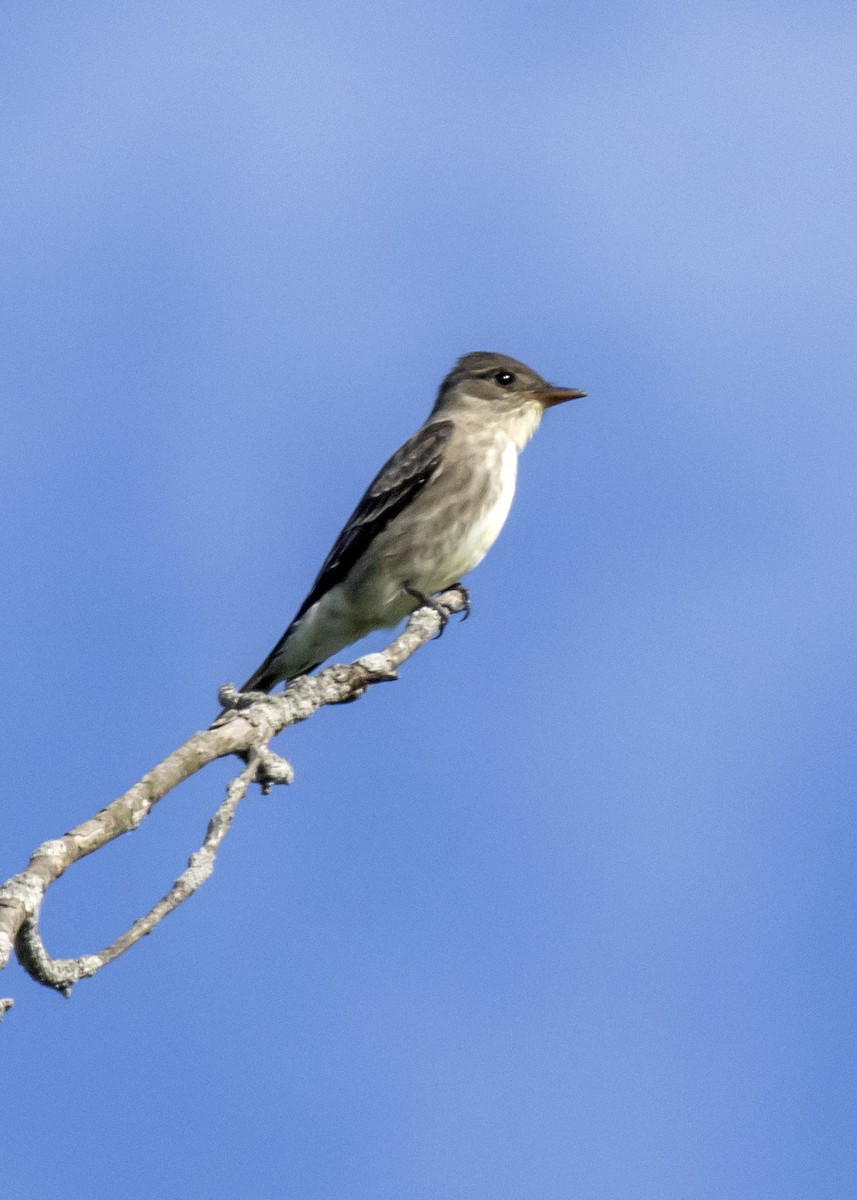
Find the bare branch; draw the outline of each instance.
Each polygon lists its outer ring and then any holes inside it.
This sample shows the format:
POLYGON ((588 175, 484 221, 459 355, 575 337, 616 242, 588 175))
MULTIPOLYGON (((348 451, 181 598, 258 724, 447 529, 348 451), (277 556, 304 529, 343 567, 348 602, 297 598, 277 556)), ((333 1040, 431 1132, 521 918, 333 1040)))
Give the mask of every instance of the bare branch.
MULTIPOLYGON (((21 964, 36 981, 69 995, 74 982, 92 975, 127 950, 188 897, 211 875, 217 850, 231 824, 237 806, 254 780, 267 791, 272 785, 292 783, 292 767, 268 749, 269 740, 290 725, 306 720, 323 706, 357 700, 375 683, 397 679, 396 669, 440 630, 441 613, 426 606, 414 612, 402 634, 381 653, 368 655, 348 665, 334 665, 316 675, 297 678, 279 695, 248 699, 231 689, 221 689, 221 699, 234 710, 213 728, 195 734, 124 793, 87 820, 59 838, 44 843, 34 851, 26 868, 0 886, 0 971, 7 965, 14 947, 21 964), (188 860, 188 865, 165 896, 148 912, 101 952, 72 959, 51 959, 38 931, 41 908, 47 890, 73 863, 96 851, 120 835, 135 830, 163 797, 213 760, 235 753, 247 761, 247 767, 228 784, 226 797, 212 817, 202 845, 188 860)), ((453 588, 438 598, 442 607, 452 614, 468 608, 465 589, 453 588)), ((13 1001, 0 1000, 0 1020, 13 1001)))
POLYGON ((146 915, 136 920, 128 930, 100 952, 71 959, 52 959, 45 950, 36 921, 25 921, 18 936, 16 948, 19 961, 36 981, 60 991, 67 997, 71 995, 72 986, 82 978, 89 977, 122 954, 149 932, 162 920, 200 887, 212 873, 217 849, 228 831, 237 807, 257 773, 258 756, 254 754, 245 770, 229 783, 225 798, 211 819, 202 846, 188 858, 188 867, 177 879, 168 893, 156 903, 146 915))

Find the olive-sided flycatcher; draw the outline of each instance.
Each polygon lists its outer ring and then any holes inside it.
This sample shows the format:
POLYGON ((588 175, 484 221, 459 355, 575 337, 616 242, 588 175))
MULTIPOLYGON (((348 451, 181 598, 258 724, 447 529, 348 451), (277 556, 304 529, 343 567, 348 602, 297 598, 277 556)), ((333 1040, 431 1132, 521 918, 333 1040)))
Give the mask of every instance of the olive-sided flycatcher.
POLYGON ((548 407, 586 395, 583 391, 552 386, 523 363, 497 353, 475 352, 461 358, 441 384, 435 404, 424 424, 390 459, 374 479, 335 542, 309 592, 287 630, 240 691, 269 691, 278 683, 302 675, 374 629, 393 626, 472 570, 491 548, 507 518, 515 490, 518 454, 533 435, 548 407))

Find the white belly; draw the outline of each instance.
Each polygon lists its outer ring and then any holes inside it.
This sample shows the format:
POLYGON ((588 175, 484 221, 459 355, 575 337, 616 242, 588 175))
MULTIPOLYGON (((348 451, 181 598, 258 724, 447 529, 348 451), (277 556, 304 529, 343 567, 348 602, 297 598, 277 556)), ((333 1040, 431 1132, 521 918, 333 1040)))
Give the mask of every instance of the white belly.
MULTIPOLYGON (((344 582, 335 586, 307 611, 288 639, 283 656, 288 652, 290 670, 303 670, 308 665, 327 658, 373 629, 396 625, 418 605, 413 596, 402 588, 405 583, 430 596, 462 578, 480 563, 497 538, 509 514, 515 491, 518 453, 515 444, 510 441, 500 450, 499 475, 495 486, 485 489, 485 498, 476 512, 455 501, 455 489, 447 493, 447 511, 441 510, 442 524, 436 524, 438 496, 444 498, 443 480, 438 479, 439 491, 416 500, 410 525, 406 515, 370 547, 344 582), (427 506, 424 515, 419 512, 420 504, 427 506)), ((466 484, 467 480, 451 480, 454 485, 466 484)))
POLYGON ((452 573, 456 576, 463 576, 476 567, 494 544, 507 519, 515 493, 518 455, 516 447, 511 442, 503 449, 500 472, 500 486, 493 503, 482 510, 475 521, 466 528, 462 529, 455 569, 452 573))

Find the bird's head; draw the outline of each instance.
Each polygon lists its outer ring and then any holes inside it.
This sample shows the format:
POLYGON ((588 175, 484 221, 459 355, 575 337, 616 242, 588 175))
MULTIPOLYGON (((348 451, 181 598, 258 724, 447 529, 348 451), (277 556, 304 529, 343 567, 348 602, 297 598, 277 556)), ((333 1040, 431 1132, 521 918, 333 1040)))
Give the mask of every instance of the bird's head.
POLYGON ((563 402, 585 396, 584 391, 553 386, 526 365, 510 357, 492 352, 474 352, 461 357, 441 384, 432 414, 448 417, 469 417, 506 430, 521 449, 535 431, 545 410, 563 402))

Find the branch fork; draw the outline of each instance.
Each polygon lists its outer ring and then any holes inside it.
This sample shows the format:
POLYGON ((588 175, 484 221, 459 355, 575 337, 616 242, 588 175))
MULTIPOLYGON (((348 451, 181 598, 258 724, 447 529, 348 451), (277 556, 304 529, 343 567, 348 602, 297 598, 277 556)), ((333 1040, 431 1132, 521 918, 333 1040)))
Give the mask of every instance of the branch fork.
MULTIPOLYGON (((0 971, 9 963, 13 948, 21 965, 35 981, 69 996, 78 980, 91 976, 124 953, 200 887, 212 874, 217 851, 231 824, 238 806, 252 783, 257 781, 266 795, 273 786, 292 784, 295 775, 290 763, 269 749, 269 741, 286 727, 307 719, 323 706, 359 700, 374 684, 398 680, 397 668, 443 629, 448 614, 470 611, 467 590, 457 584, 413 613, 402 633, 381 653, 368 654, 350 664, 333 665, 313 676, 299 677, 277 696, 240 694, 229 684, 220 689, 220 701, 229 711, 220 724, 193 735, 125 792, 93 816, 59 838, 45 842, 34 851, 25 869, 0 885, 0 971), (39 930, 40 910, 49 887, 73 864, 123 834, 138 828, 159 801, 179 784, 215 760, 233 754, 245 759, 246 767, 227 784, 226 795, 209 821, 204 840, 166 894, 144 915, 101 951, 71 959, 52 958, 45 948, 39 930)), ((0 1020, 14 1001, 0 998, 0 1020)))

